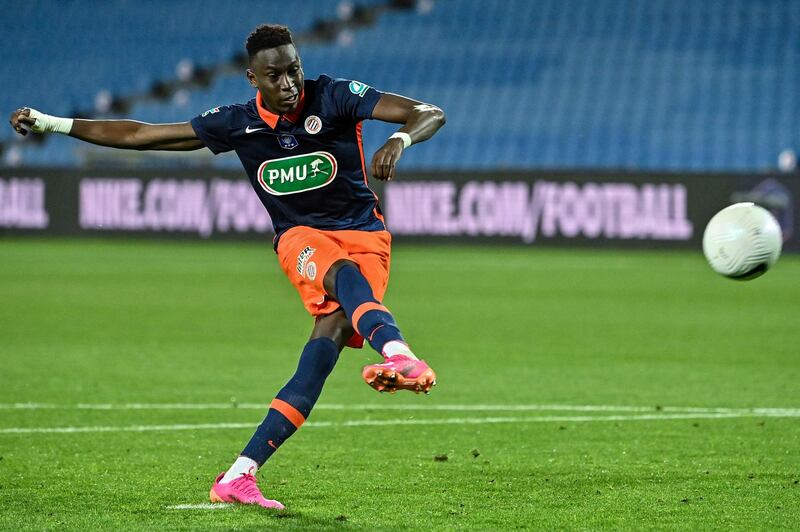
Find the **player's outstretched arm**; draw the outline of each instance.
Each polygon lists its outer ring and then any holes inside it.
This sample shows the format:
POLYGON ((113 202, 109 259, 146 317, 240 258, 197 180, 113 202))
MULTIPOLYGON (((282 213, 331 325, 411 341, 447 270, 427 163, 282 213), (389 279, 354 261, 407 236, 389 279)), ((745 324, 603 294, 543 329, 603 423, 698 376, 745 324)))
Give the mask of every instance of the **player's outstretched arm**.
POLYGON ((371 118, 388 122, 404 124, 396 133, 392 135, 382 147, 377 150, 373 157, 371 165, 371 172, 373 177, 382 180, 390 180, 394 178, 396 165, 404 150, 412 144, 424 141, 432 137, 445 123, 445 114, 441 109, 433 105, 424 103, 402 96, 390 93, 384 93, 376 104, 371 118))
POLYGON ((87 120, 56 117, 44 114, 29 108, 22 108, 12 112, 9 121, 12 127, 19 133, 23 135, 27 134, 27 128, 40 133, 62 133, 98 145, 124 149, 184 151, 200 149, 205 146, 198 138, 189 122, 170 124, 151 124, 130 120, 87 120))

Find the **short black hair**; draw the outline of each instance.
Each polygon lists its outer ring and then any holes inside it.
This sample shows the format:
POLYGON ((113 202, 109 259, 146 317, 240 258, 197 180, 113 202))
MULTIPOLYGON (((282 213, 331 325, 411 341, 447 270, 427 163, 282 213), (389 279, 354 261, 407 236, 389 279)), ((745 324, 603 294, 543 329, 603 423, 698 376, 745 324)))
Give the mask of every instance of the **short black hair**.
POLYGON ((273 48, 289 44, 294 44, 290 30, 287 26, 276 24, 263 24, 258 26, 248 37, 245 44, 248 56, 251 60, 260 50, 273 48))

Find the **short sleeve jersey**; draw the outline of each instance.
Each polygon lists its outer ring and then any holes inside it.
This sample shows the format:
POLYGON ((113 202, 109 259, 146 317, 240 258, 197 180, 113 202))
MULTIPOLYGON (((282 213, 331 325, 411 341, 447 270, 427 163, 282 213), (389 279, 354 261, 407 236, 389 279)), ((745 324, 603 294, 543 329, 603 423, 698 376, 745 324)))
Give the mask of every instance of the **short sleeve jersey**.
POLYGON ((306 80, 297 111, 293 114, 275 115, 263 106, 259 94, 247 103, 223 106, 208 110, 190 121, 199 139, 215 154, 235 150, 257 194, 269 213, 276 233, 275 244, 282 233, 294 226, 306 226, 326 230, 350 229, 372 231, 385 229, 377 198, 367 184, 360 122, 371 117, 373 110, 382 93, 358 81, 334 79, 322 74, 317 80, 306 80))

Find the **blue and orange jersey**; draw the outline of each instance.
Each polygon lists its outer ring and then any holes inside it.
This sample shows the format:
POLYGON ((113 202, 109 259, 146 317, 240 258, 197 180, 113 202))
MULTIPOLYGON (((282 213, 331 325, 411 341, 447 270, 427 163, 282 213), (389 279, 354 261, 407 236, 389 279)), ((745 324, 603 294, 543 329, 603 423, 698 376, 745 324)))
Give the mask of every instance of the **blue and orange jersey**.
POLYGON ((275 243, 285 231, 295 226, 305 226, 326 230, 343 229, 373 231, 385 229, 377 197, 368 186, 361 133, 361 121, 372 118, 372 111, 383 93, 357 81, 334 79, 322 74, 318 79, 305 81, 298 108, 293 114, 275 115, 262 104, 260 92, 247 103, 222 106, 207 111, 191 120, 192 127, 201 141, 215 154, 234 150, 238 156, 255 190, 271 217, 276 234, 275 243))

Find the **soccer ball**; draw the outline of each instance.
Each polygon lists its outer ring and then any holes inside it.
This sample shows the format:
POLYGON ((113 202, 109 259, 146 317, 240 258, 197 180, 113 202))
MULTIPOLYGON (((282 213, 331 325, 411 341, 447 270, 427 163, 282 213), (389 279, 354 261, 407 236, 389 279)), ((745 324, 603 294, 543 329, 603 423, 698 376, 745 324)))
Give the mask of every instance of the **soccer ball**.
POLYGON ((751 202, 744 202, 731 205, 723 209, 713 216, 706 227, 703 237, 703 250, 706 258, 714 271, 731 279, 748 280, 761 276, 778 260, 782 246, 782 233, 778 223, 769 211, 751 202))

